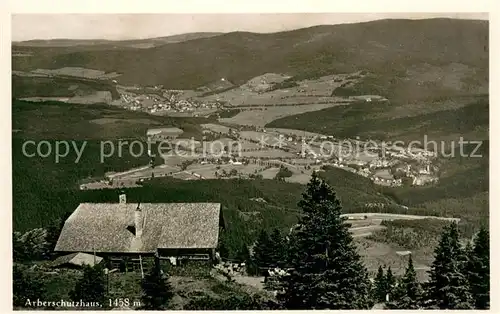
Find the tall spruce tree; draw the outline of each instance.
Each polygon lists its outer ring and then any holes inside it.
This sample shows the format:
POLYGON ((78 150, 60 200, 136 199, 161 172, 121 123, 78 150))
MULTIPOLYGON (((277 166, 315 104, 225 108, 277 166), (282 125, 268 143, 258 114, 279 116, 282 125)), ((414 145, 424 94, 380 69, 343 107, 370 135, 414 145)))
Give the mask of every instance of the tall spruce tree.
POLYGON ((298 204, 304 214, 299 220, 299 226, 290 236, 288 257, 289 275, 283 276, 281 280, 283 291, 278 296, 285 309, 367 309, 371 306, 370 293, 370 285, 365 269, 344 219, 340 216, 342 207, 334 192, 327 183, 319 178, 314 172, 311 180, 308 184, 302 200, 298 204))
POLYGON ((106 299, 106 286, 104 270, 102 265, 88 266, 90 265, 84 265, 83 270, 83 275, 80 280, 76 282, 74 289, 70 292, 70 296, 72 300, 77 301, 81 300, 85 302, 98 302, 104 306, 107 304, 106 299))
POLYGON ((61 218, 54 221, 47 227, 47 231, 46 240, 49 244, 48 248, 49 252, 47 253, 48 257, 52 257, 54 254, 54 250, 58 240, 60 233, 64 226, 65 222, 69 217, 71 214, 71 212, 65 212, 61 217, 61 218))
POLYGON ((374 286, 373 297, 374 301, 379 302, 385 302, 386 294, 387 293, 386 284, 384 273, 382 266, 379 266, 377 274, 374 280, 374 286))
POLYGON ((474 243, 468 253, 468 264, 467 266, 470 289, 474 302, 474 307, 478 309, 489 309, 490 305, 490 278, 489 255, 489 233, 486 228, 482 227, 474 239, 474 243))
POLYGON ((420 304, 422 295, 422 289, 416 278, 416 272, 414 268, 412 259, 411 255, 410 255, 405 273, 403 277, 399 281, 397 286, 393 290, 391 300, 387 303, 387 307, 391 309, 416 309, 420 308, 420 304))
POLYGON ((162 272, 160 267, 159 262, 157 257, 155 257, 155 265, 147 275, 143 278, 141 285, 143 294, 141 298, 144 310, 164 310, 168 305, 173 296, 174 296, 173 289, 168 281, 167 275, 162 272))
POLYGON ((253 258, 256 265, 260 268, 270 267, 272 263, 273 256, 271 240, 268 234, 265 230, 261 230, 257 239, 253 252, 253 258))
POLYGON ((444 229, 438 245, 435 250, 435 259, 431 267, 430 273, 430 280, 428 286, 428 294, 429 304, 441 309, 468 309, 472 307, 472 299, 469 290, 468 277, 465 270, 467 261, 464 250, 461 245, 459 239, 458 225, 455 222, 444 228, 444 229))
MULTIPOLYGON (((393 274, 390 265, 387 270, 385 278, 385 282, 386 294, 389 294, 389 298, 393 297, 392 296, 393 289, 395 288, 396 284, 396 279, 393 274)), ((384 299, 386 299, 386 296, 384 296, 384 299)))
POLYGON ((236 260, 241 263, 248 263, 250 259, 250 252, 246 244, 242 242, 241 246, 236 255, 236 260))
POLYGON ((271 266, 275 266, 282 267, 286 264, 286 245, 285 240, 282 235, 279 229, 275 228, 272 232, 270 238, 271 246, 270 244, 271 253, 270 251, 271 257, 271 266))

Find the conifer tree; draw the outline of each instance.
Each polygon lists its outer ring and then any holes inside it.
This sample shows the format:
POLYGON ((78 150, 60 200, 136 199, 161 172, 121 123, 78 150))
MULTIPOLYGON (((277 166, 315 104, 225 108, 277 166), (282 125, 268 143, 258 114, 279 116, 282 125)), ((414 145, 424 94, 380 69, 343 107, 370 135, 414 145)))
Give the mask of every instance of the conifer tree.
POLYGON ((272 232, 270 238, 271 245, 270 246, 271 261, 271 266, 283 267, 285 263, 286 255, 286 244, 284 239, 280 231, 276 227, 272 232))
POLYGON ((226 243, 227 243, 226 237, 227 237, 225 233, 223 232, 220 233, 220 234, 218 246, 218 250, 219 254, 222 259, 227 259, 229 256, 229 250, 226 243))
POLYGON ((53 256, 54 250, 58 240, 60 233, 64 226, 65 222, 69 217, 71 214, 71 212, 67 212, 62 215, 60 219, 58 219, 50 224, 47 228, 47 231, 46 240, 48 243, 48 256, 51 257, 53 256))
MULTIPOLYGON (((391 297, 391 295, 396 285, 396 279, 393 274, 390 266, 389 266, 386 273, 385 279, 385 283, 386 295, 389 294, 390 299, 391 297)), ((386 296, 384 296, 384 300, 386 300, 386 296)))
POLYGON ((385 278, 384 273, 382 266, 379 266, 377 274, 374 280, 374 286, 373 297, 374 301, 379 302, 385 302, 386 288, 385 278))
POLYGON ((250 259, 250 253, 248 248, 246 244, 244 243, 243 242, 238 252, 237 253, 236 260, 241 263, 247 263, 250 259))
POLYGON ((144 310, 163 310, 167 307, 169 302, 172 298, 174 296, 173 289, 168 281, 167 275, 162 272, 160 267, 159 262, 157 257, 155 257, 155 266, 151 270, 144 278, 141 283, 142 289, 142 302, 144 310))
POLYGON ((84 265, 83 270, 83 275, 80 280, 76 282, 74 289, 70 292, 70 296, 72 300, 77 301, 81 300, 85 302, 98 302, 103 305, 107 305, 106 298, 106 284, 105 279, 104 270, 102 265, 88 266, 90 265, 84 265))
POLYGON ((490 278, 489 255, 489 233, 486 228, 482 227, 474 239, 474 243, 468 252, 468 264, 467 266, 470 289, 474 302, 474 307, 478 309, 489 309, 490 305, 490 278))
POLYGON ((452 223, 444 229, 438 245, 435 250, 435 259, 431 267, 430 274, 430 280, 428 286, 428 295, 429 303, 438 308, 443 309, 468 309, 472 307, 467 275, 465 270, 466 264, 466 257, 459 241, 459 235, 457 223, 452 223))
POLYGON ((258 267, 270 267, 272 260, 272 256, 273 254, 271 246, 272 246, 269 236, 265 230, 261 230, 260 232, 254 248, 253 258, 255 263, 258 267))
POLYGON ((302 200, 298 204, 304 214, 299 220, 299 226, 290 236, 290 242, 288 255, 289 275, 283 276, 281 280, 283 291, 278 296, 285 309, 367 309, 371 306, 370 293, 370 285, 365 269, 344 219, 340 216, 342 207, 334 192, 327 183, 319 178, 314 172, 311 180, 308 184, 302 200))
POLYGON ((399 280, 398 285, 394 288, 391 296, 391 300, 387 303, 387 307, 391 309, 418 309, 421 300, 422 294, 422 290, 420 285, 417 281, 416 276, 416 272, 414 268, 412 259, 411 255, 410 255, 405 273, 403 277, 399 280))

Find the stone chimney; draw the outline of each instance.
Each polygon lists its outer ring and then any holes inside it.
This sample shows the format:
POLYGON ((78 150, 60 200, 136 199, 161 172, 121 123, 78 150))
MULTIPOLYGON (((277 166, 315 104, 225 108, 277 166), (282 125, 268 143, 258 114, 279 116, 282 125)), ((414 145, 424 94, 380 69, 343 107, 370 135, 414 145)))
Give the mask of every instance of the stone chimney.
POLYGON ((119 196, 119 203, 121 204, 125 204, 126 202, 126 195, 125 193, 121 193, 119 196))
POLYGON ((135 233, 136 237, 140 237, 142 236, 143 222, 143 218, 142 211, 140 207, 140 203, 139 203, 135 211, 134 215, 134 219, 135 233))

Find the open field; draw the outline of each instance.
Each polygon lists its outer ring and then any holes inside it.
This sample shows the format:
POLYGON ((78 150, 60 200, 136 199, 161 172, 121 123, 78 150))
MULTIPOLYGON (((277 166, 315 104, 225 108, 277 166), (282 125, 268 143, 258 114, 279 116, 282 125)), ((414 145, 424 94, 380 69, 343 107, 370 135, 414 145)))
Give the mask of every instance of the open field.
POLYGON ((312 103, 307 105, 285 106, 273 106, 261 107, 262 110, 245 110, 230 118, 223 118, 218 121, 222 122, 240 125, 245 125, 263 127, 277 119, 294 115, 339 106, 346 106, 345 103, 312 103))
POLYGON ((66 102, 70 103, 81 104, 91 104, 106 103, 110 103, 112 100, 112 96, 110 92, 106 91, 98 91, 94 93, 89 95, 81 96, 75 96, 67 100, 66 102))
MULTIPOLYGON (((114 188, 122 186, 122 182, 126 186, 134 185, 139 179, 146 180, 150 179, 153 174, 155 178, 168 176, 182 180, 203 179, 215 179, 246 178, 250 178, 250 176, 262 175, 263 179, 274 179, 279 170, 279 167, 271 167, 254 163, 244 164, 215 164, 209 163, 205 164, 196 162, 189 164, 183 171, 180 167, 181 163, 190 160, 183 158, 179 158, 178 163, 174 165, 172 161, 167 158, 171 165, 165 164, 159 165, 153 168, 146 166, 123 172, 106 174, 106 177, 113 180, 113 184, 111 185, 103 181, 101 183, 93 182, 84 185, 87 189, 108 188, 114 188), (233 170, 234 174, 230 174, 233 170)), ((295 166, 290 165, 286 167, 292 172, 292 176, 285 178, 285 182, 305 184, 310 180, 312 170, 302 170, 295 166)), ((286 162, 281 164, 286 166, 286 162)))
MULTIPOLYGON (((330 84, 329 82, 319 80, 311 80, 306 84, 295 87, 264 92, 254 92, 243 87, 238 87, 225 92, 220 93, 205 97, 200 98, 200 100, 209 101, 222 101, 227 103, 236 108, 251 108, 255 107, 295 105, 302 105, 318 103, 333 103, 346 101, 346 98, 331 96, 334 89, 341 84, 337 83, 330 84)), ((330 79, 332 83, 334 79, 330 79)))
POLYGON ((115 86, 111 82, 103 80, 95 80, 76 77, 36 77, 12 75, 12 98, 19 98, 42 97, 62 97, 66 98, 94 96, 100 94, 99 101, 107 103, 120 98, 115 86), (103 98, 102 93, 107 91, 106 97, 103 98))
POLYGON ((31 102, 59 101, 61 102, 79 104, 94 104, 111 103, 112 99, 111 93, 107 91, 96 91, 95 93, 82 96, 77 96, 62 98, 64 97, 34 97, 20 98, 20 100, 31 102))
POLYGON ((264 92, 268 91, 275 86, 282 83, 292 77, 283 74, 271 73, 266 73, 253 78, 246 83, 240 86, 246 89, 250 90, 254 92, 264 92))
POLYGON ((260 174, 262 175, 263 179, 274 179, 276 175, 279 171, 279 168, 277 167, 273 167, 268 169, 267 169, 261 172, 260 174))
POLYGON ((303 184, 304 185, 306 184, 310 181, 311 177, 311 173, 309 172, 305 172, 303 173, 295 171, 292 170, 293 174, 291 177, 285 179, 286 182, 303 184))
POLYGON ((246 157, 265 158, 281 158, 279 157, 287 158, 291 158, 296 156, 295 154, 278 149, 268 149, 264 150, 252 151, 242 152, 242 157, 246 157))
MULTIPOLYGON (((392 245, 378 242, 365 238, 361 237, 359 238, 355 238, 355 241, 358 245, 358 250, 371 276, 375 276, 379 266, 391 267, 392 273, 398 276, 402 276, 407 266, 408 260, 408 256, 402 256, 396 253, 402 249, 396 245, 392 245)), ((425 281, 429 278, 427 272, 430 268, 431 261, 428 257, 432 257, 432 253, 430 249, 428 250, 420 250, 412 251, 412 257, 415 269, 417 273, 417 279, 421 281, 425 281)))
POLYGON ((51 76, 69 76, 85 78, 90 79, 106 79, 104 80, 115 78, 120 76, 120 74, 114 72, 108 73, 99 70, 82 68, 78 67, 64 67, 59 69, 37 69, 32 71, 31 73, 44 75, 51 76))
POLYGON ((296 129, 280 128, 266 128, 267 131, 270 132, 274 133, 300 137, 306 137, 311 138, 324 136, 324 134, 317 133, 301 130, 296 129))
POLYGON ((245 176, 249 176, 247 175, 258 173, 263 167, 254 164, 244 165, 234 165, 228 164, 220 165, 208 164, 204 165, 194 164, 187 167, 186 171, 193 173, 199 174, 206 179, 213 179, 221 177, 224 170, 228 175, 232 170, 237 171, 237 175, 233 176, 228 176, 224 178, 238 177, 239 175, 245 176), (217 176, 215 175, 216 171, 219 175, 217 176))
POLYGON ((219 124, 210 123, 206 124, 202 124, 201 127, 204 129, 217 133, 221 133, 225 134, 229 133, 230 128, 226 126, 221 125, 219 124))

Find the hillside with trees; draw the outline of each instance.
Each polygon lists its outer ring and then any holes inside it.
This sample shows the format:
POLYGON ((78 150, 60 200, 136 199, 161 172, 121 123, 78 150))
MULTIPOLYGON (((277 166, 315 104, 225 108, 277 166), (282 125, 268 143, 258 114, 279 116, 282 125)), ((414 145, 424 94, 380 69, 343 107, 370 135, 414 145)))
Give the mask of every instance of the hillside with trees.
POLYGON ((473 89, 487 85, 488 75, 488 21, 444 19, 410 20, 394 19, 352 24, 318 26, 290 31, 267 34, 236 32, 145 49, 109 49, 89 51, 54 47, 22 47, 14 45, 13 50, 33 53, 30 58, 13 58, 13 69, 24 71, 40 68, 51 69, 66 67, 82 67, 123 74, 119 79, 123 84, 160 85, 175 89, 194 89, 224 77, 238 85, 256 76, 269 72, 289 74, 297 79, 316 77, 332 73, 350 73, 363 70, 375 73, 378 89, 402 90, 406 99, 439 94, 448 87, 434 84, 418 87, 418 93, 411 91, 418 86, 405 83, 406 70, 415 66, 427 65, 439 69, 456 64, 470 68, 465 76, 469 86, 473 89))

